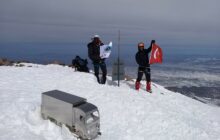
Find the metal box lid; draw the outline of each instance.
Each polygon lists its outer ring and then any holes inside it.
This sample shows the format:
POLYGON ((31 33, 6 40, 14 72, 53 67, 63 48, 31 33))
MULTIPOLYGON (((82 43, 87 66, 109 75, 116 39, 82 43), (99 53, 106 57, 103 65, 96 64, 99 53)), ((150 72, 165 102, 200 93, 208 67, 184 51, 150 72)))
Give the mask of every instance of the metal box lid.
POLYGON ((50 91, 42 93, 43 94, 57 99, 60 100, 64 101, 65 102, 69 102, 67 103, 73 104, 73 106, 83 103, 87 102, 86 101, 86 99, 81 97, 77 96, 64 92, 57 90, 54 90, 50 91))

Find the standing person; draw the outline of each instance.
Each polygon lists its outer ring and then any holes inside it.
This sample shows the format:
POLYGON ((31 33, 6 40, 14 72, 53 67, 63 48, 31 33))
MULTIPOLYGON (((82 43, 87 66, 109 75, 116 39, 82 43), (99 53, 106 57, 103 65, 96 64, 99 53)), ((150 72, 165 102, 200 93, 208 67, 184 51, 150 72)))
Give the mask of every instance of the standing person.
POLYGON ((143 74, 145 74, 146 80, 147 81, 146 84, 146 91, 152 93, 151 86, 151 80, 150 69, 149 58, 148 54, 151 52, 152 48, 152 44, 156 43, 155 42, 155 40, 152 40, 151 43, 150 47, 147 49, 144 48, 144 43, 142 42, 138 43, 138 52, 136 54, 136 61, 139 66, 138 69, 138 76, 136 80, 135 87, 136 90, 139 90, 140 86, 140 82, 142 79, 143 74))
POLYGON ((88 47, 88 55, 89 57, 92 61, 93 62, 95 75, 97 79, 98 83, 103 84, 105 84, 106 80, 107 70, 106 66, 105 59, 102 59, 100 56, 100 46, 104 45, 101 41, 99 35, 95 35, 92 41, 93 42, 91 42, 87 45, 88 47), (100 80, 99 75, 99 68, 101 68, 102 73, 102 77, 100 80))

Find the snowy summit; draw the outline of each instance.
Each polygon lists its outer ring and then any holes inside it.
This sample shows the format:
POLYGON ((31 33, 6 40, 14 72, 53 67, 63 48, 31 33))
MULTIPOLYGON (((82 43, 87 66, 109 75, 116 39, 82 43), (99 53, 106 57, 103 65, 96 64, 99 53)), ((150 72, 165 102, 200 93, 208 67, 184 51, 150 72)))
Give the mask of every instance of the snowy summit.
POLYGON ((102 135, 97 138, 99 140, 220 140, 220 108, 204 104, 180 94, 169 91, 154 82, 152 86, 153 94, 146 93, 144 86, 139 92, 134 89, 134 82, 130 81, 122 81, 121 86, 117 88, 117 84, 111 81, 111 77, 108 77, 106 85, 101 85, 97 83, 94 75, 87 73, 75 72, 72 68, 56 65, 45 65, 27 64, 26 62, 24 67, 6 66, 0 66, 0 72, 1 76, 0 81, 0 133, 0 140, 74 140, 78 138, 68 130, 64 125, 60 127, 48 120, 43 120, 40 113, 41 107, 41 94, 44 92, 57 89, 69 93, 85 98, 91 103, 95 104, 99 108, 100 114, 100 126, 102 135))

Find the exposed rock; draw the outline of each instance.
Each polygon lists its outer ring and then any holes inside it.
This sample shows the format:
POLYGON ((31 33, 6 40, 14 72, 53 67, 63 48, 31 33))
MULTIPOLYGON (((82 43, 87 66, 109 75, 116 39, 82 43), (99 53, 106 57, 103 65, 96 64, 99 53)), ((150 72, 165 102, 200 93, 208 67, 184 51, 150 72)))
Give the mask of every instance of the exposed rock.
POLYGON ((4 58, 0 58, 0 66, 12 66, 13 65, 13 61, 10 61, 4 58))
POLYGON ((22 64, 17 64, 14 66, 18 67, 22 67, 26 65, 22 64))
MULTIPOLYGON (((13 66, 13 65, 17 67, 22 67, 26 65, 22 64, 23 63, 32 63, 30 61, 24 60, 15 61, 11 61, 5 58, 0 58, 0 66, 13 66)), ((50 62, 47 64, 54 64, 59 65, 66 66, 65 63, 60 62, 60 61, 55 60, 55 61, 50 62)), ((69 67, 72 67, 72 65, 69 65, 69 67)), ((27 66, 30 67, 32 66, 27 66)))
POLYGON ((20 61, 15 62, 17 63, 30 63, 30 61, 22 60, 20 61))
POLYGON ((65 63, 60 62, 56 60, 49 63, 50 64, 55 64, 65 66, 65 63))

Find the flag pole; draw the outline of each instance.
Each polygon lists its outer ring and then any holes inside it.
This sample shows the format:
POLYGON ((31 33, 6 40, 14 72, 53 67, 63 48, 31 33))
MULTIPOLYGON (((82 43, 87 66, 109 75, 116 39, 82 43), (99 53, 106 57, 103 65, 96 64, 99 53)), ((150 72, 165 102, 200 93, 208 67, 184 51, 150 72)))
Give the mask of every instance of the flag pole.
POLYGON ((118 80, 118 88, 120 85, 120 72, 119 74, 120 70, 119 67, 120 69, 120 30, 118 30, 118 78, 117 76, 118 80))

